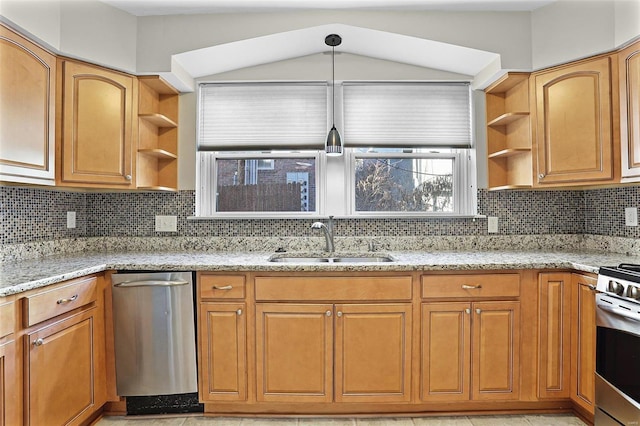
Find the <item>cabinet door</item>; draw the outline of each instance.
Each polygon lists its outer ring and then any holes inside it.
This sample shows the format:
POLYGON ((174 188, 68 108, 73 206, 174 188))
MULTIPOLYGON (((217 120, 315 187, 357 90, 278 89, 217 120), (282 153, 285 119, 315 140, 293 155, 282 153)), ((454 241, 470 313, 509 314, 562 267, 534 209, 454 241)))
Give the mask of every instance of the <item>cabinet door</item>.
POLYGON ((126 188, 134 188, 133 173, 132 117, 134 82, 132 77, 76 62, 65 60, 62 63, 62 110, 61 175, 61 183, 82 186, 92 186, 126 188))
POLYGON ((571 358, 572 362, 571 381, 571 399, 590 414, 594 415, 596 334, 595 301, 595 291, 596 279, 585 275, 573 274, 572 293, 571 343, 572 353, 571 358))
POLYGON ((570 323, 571 273, 541 273, 539 277, 539 385, 538 393, 540 398, 568 398, 570 390, 570 356, 571 334, 570 323))
POLYGON ((618 57, 620 100, 621 156, 622 160, 622 177, 630 181, 640 181, 640 40, 633 44, 619 52, 618 57))
POLYGON ((21 424, 21 412, 17 409, 20 407, 19 398, 19 385, 17 382, 17 365, 15 345, 15 341, 11 340, 0 345, 0 426, 9 426, 21 424))
POLYGON ((350 305, 335 305, 336 318, 335 341, 335 402, 410 402, 411 376, 411 332, 412 310, 410 304, 377 305, 358 304, 350 305))
POLYGON ((421 358, 422 366, 421 397, 423 401, 467 401, 470 397, 471 341, 471 328, 470 303, 429 303, 422 306, 422 345, 421 358))
POLYGON ((536 135, 538 172, 537 183, 542 186, 556 183, 575 184, 610 180, 614 179, 611 116, 611 96, 610 57, 603 57, 535 75, 536 115, 536 135))
POLYGON ((519 376, 520 364, 519 360, 520 346, 519 338, 520 334, 520 309, 519 302, 481 302, 472 304, 472 391, 471 395, 473 400, 515 400, 519 398, 519 376))
POLYGON ((54 172, 55 156, 55 90, 56 62, 55 57, 51 54, 0 24, 0 101, 0 180, 29 183, 53 185, 55 177, 54 172))
POLYGON ((93 362, 96 356, 94 341, 94 308, 90 311, 76 315, 25 335, 25 385, 26 421, 27 425, 73 425, 80 424, 93 414, 96 407, 94 383, 100 380, 95 377, 96 367, 93 362))
POLYGON ((200 322, 199 326, 201 347, 200 368, 200 397, 202 402, 223 401, 245 401, 247 396, 246 345, 246 308, 244 303, 225 304, 221 303, 202 303, 200 309, 200 322))
POLYGON ((333 397, 333 306, 329 304, 299 304, 261 303, 256 305, 256 364, 257 401, 302 402, 331 402, 333 397))

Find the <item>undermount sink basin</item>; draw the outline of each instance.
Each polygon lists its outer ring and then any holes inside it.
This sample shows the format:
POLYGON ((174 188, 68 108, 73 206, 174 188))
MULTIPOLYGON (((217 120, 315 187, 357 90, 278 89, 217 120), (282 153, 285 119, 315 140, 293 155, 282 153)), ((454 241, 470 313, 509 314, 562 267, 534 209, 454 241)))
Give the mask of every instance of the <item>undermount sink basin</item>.
POLYGON ((279 256, 277 255, 269 258, 269 262, 292 263, 378 263, 393 262, 393 258, 387 255, 375 256, 301 256, 289 255, 279 256))

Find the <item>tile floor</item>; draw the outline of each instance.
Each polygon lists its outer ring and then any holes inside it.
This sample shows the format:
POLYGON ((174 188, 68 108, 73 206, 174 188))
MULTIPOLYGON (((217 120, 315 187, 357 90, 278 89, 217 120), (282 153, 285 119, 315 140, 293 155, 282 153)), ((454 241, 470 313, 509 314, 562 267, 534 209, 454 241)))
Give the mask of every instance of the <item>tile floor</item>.
POLYGON ((253 426, 292 426, 296 425, 317 426, 471 426, 586 426, 586 424, 578 418, 570 414, 558 414, 554 415, 524 415, 502 416, 470 416, 448 417, 396 418, 301 418, 279 419, 239 418, 191 417, 176 417, 154 418, 141 416, 131 417, 105 417, 98 421, 95 426, 253 426))

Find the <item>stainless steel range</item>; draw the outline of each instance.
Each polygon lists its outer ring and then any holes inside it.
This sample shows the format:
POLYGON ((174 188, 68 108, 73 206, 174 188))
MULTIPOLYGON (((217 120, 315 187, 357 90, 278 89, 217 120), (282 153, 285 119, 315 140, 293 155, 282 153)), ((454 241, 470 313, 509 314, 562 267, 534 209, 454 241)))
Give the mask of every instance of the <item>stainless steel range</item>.
POLYGON ((597 330, 596 353, 596 405, 595 422, 596 426, 621 425, 640 425, 640 265, 622 264, 617 267, 600 267, 596 290, 596 318, 597 330))

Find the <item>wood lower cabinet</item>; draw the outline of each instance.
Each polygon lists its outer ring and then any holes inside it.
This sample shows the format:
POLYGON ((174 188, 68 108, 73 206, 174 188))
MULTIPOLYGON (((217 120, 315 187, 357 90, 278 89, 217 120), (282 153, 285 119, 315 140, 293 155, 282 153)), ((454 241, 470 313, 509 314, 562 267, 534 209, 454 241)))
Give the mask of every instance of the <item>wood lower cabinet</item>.
POLYGON ((247 355, 246 340, 247 326, 246 303, 207 303, 200 304, 200 341, 204 343, 200 349, 202 353, 200 360, 200 378, 199 382, 200 390, 200 398, 202 402, 221 401, 247 401, 247 355))
POLYGON ((94 311, 81 314, 29 333, 25 336, 26 394, 27 425, 42 425, 47 424, 58 425, 79 424, 88 419, 93 412, 96 402, 94 387, 96 366, 93 362, 96 358, 94 343, 95 324, 94 311))
POLYGON ((55 185, 55 113, 56 61, 55 56, 4 26, 0 24, 0 103, 0 180, 5 181, 34 184, 55 185))
POLYGON ((333 304, 302 304, 258 303, 256 307, 256 369, 257 401, 288 402, 331 402, 333 398, 333 304))
POLYGON ((95 418, 106 401, 106 360, 105 317, 104 302, 105 284, 102 276, 90 276, 27 292, 19 296, 16 301, 20 306, 23 327, 17 331, 16 348, 23 371, 21 391, 24 404, 24 425, 78 425, 85 424, 95 418))
POLYGON ((411 395, 411 364, 412 309, 410 304, 337 304, 335 310, 335 402, 409 402, 411 395))
POLYGON ((539 381, 538 397, 543 398, 568 398, 570 394, 570 368, 571 338, 570 316, 571 312, 571 273, 540 273, 539 278, 539 381))
POLYGON ((20 424, 21 414, 19 410, 19 385, 17 381, 17 369, 18 365, 16 355, 16 345, 14 340, 10 340, 0 344, 0 426, 10 426, 20 424))
POLYGON ((571 290, 572 294, 571 313, 571 400, 588 414, 593 416, 595 407, 595 367, 596 345, 595 286, 597 281, 595 277, 579 274, 572 274, 572 281, 571 290))
POLYGON ((256 307, 257 401, 304 402, 409 402, 411 395, 411 304, 300 304, 258 303, 256 307))
POLYGON ((619 52, 617 57, 618 61, 620 105, 620 126, 622 173, 623 181, 635 182, 640 181, 640 39, 619 52))
POLYGON ((60 100, 58 105, 59 127, 60 132, 57 156, 57 184, 64 186, 95 187, 130 189, 135 189, 135 164, 133 130, 134 99, 136 99, 137 89, 135 78, 131 76, 80 62, 58 58, 60 100))
POLYGON ((444 302, 424 303, 422 309, 422 400, 426 402, 444 402, 478 400, 517 400, 519 396, 519 334, 520 312, 519 301, 491 301, 489 302, 444 302))
POLYGON ((537 154, 537 186, 565 186, 596 183, 615 182, 619 177, 618 167, 613 165, 618 147, 613 145, 612 126, 612 60, 610 56, 601 56, 539 72, 533 74, 535 83, 535 142, 537 154))

